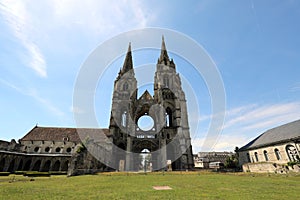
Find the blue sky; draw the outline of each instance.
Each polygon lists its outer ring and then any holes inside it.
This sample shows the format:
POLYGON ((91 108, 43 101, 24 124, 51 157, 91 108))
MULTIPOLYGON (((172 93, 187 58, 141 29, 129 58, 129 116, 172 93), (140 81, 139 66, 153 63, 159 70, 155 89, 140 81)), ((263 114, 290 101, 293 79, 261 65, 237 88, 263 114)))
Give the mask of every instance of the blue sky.
MULTIPOLYGON (((235 146, 241 146, 268 129, 300 118, 300 31, 299 27, 300 11, 300 2, 295 0, 249 1, 226 1, 216 0, 180 2, 170 1, 104 1, 90 0, 83 3, 79 0, 71 1, 27 1, 0 0, 0 107, 1 117, 0 140, 19 139, 37 123, 41 126, 53 126, 74 127, 72 100, 75 81, 82 64, 91 52, 100 44, 114 36, 133 29, 149 27, 161 27, 181 32, 193 39, 203 47, 215 62, 223 79, 226 93, 226 118, 219 140, 213 148, 214 151, 233 150, 235 146)), ((207 148, 202 146, 211 117, 210 108, 210 96, 202 79, 193 86, 199 90, 201 116, 190 116, 194 152, 207 148), (193 122, 194 117, 200 120, 199 129, 195 130, 193 122)), ((97 113, 99 124, 104 128, 108 124, 112 85, 107 85, 107 96, 100 95, 96 96, 96 108, 104 103, 108 111, 97 113)), ((159 55, 158 50, 145 55, 138 52, 133 54, 135 64, 141 65, 146 57, 145 64, 151 62, 155 63, 159 55)), ((178 70, 183 69, 184 62, 177 59, 172 53, 178 70)), ((123 56, 114 62, 116 70, 122 65, 123 56)), ((164 39, 168 49, 168 38, 164 39)), ((125 53, 127 46, 121 46, 125 53)), ((117 76, 117 70, 111 79, 117 76)))

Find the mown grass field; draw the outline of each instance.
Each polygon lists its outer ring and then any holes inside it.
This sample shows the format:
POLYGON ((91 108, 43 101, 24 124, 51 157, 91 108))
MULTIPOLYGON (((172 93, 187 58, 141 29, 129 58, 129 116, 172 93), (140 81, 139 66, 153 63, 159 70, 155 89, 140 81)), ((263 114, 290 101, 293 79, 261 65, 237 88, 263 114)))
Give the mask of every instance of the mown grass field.
POLYGON ((30 181, 30 178, 19 175, 11 175, 7 177, 0 177, 0 199, 10 200, 11 199, 19 199, 23 200, 30 199, 126 199, 202 199, 296 199, 300 198, 300 175, 253 174, 245 173, 228 173, 224 174, 220 173, 191 172, 165 173, 158 173, 139 174, 131 173, 107 173, 95 175, 89 175, 72 177, 60 176, 42 177, 34 178, 34 181, 30 181), (154 190, 152 186, 170 186, 173 190, 154 190))

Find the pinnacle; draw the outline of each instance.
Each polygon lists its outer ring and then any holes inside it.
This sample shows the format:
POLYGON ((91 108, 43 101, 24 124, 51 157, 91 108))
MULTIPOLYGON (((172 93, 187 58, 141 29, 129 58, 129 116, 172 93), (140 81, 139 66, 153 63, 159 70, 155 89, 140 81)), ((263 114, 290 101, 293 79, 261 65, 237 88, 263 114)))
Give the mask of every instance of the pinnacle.
POLYGON ((129 42, 128 50, 125 58, 122 70, 122 74, 123 74, 133 69, 132 57, 131 50, 131 43, 129 42))
POLYGON ((162 34, 162 44, 161 49, 162 51, 166 51, 166 47, 164 39, 164 36, 162 34))
POLYGON ((162 63, 167 64, 169 62, 169 58, 166 47, 164 37, 162 34, 162 39, 161 52, 159 60, 159 63, 162 63))
POLYGON ((129 42, 128 51, 126 52, 131 52, 131 42, 129 42))

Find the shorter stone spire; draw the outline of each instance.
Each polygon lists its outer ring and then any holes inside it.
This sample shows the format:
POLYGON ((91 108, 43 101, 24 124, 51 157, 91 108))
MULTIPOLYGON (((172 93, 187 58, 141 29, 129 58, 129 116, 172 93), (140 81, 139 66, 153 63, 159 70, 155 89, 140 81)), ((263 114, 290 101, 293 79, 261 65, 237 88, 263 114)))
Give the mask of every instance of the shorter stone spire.
POLYGON ((162 36, 162 40, 161 51, 160 57, 158 61, 159 64, 166 64, 166 65, 170 63, 169 57, 167 51, 164 39, 164 36, 162 36))

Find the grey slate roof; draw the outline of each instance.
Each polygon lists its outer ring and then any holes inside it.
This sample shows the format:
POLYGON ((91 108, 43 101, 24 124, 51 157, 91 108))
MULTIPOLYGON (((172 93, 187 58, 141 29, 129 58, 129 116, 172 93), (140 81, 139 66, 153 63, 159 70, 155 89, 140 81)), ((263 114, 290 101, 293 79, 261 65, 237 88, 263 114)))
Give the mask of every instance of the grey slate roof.
POLYGON ((269 130, 265 132, 244 146, 240 148, 239 152, 240 151, 266 146, 273 144, 276 144, 281 142, 285 142, 292 139, 300 139, 300 120, 296 120, 298 121, 291 122, 269 130))
POLYGON ((22 141, 64 141, 64 138, 68 138, 68 141, 73 142, 81 142, 80 138, 84 138, 87 137, 92 138, 96 140, 101 140, 106 139, 104 135, 109 136, 109 129, 84 128, 72 128, 50 127, 41 127, 35 126, 32 130, 27 133, 24 137, 19 140, 22 141), (79 137, 79 133, 80 135, 82 137, 79 137))

